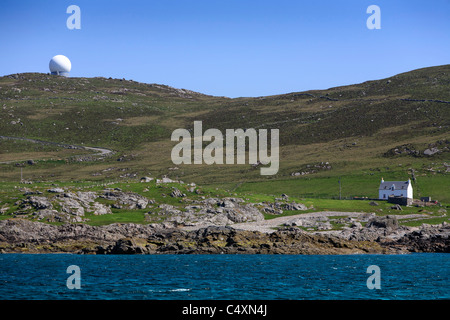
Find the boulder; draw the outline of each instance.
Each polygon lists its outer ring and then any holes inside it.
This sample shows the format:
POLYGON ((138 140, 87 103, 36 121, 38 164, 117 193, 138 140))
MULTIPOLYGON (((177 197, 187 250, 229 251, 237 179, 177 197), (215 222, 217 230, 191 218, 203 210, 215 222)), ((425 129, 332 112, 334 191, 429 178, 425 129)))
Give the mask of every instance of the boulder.
POLYGON ((149 203, 155 201, 151 201, 145 197, 133 192, 122 192, 121 190, 113 189, 115 190, 107 189, 101 197, 108 200, 112 200, 116 201, 116 207, 131 209, 145 209, 149 203))
POLYGON ((235 204, 230 200, 226 199, 224 200, 220 202, 219 201, 219 206, 226 208, 234 208, 235 206, 235 204))
POLYGON ((146 250, 140 246, 137 245, 133 239, 120 239, 111 248, 109 253, 114 254, 141 254, 145 253, 146 250))
POLYGON ((72 214, 64 212, 59 212, 56 210, 45 209, 34 212, 32 215, 36 217, 38 221, 56 222, 71 223, 77 223, 85 221, 81 216, 72 215, 72 214))
POLYGON ((437 148, 435 147, 431 147, 433 148, 425 149, 423 152, 424 155, 432 156, 433 155, 440 152, 441 151, 437 148))
POLYGON ((355 221, 351 223, 350 227, 353 228, 359 229, 362 228, 362 224, 360 222, 356 221, 355 221))
MULTIPOLYGON (((88 192, 84 192, 78 191, 74 197, 75 198, 79 201, 85 206, 87 206, 91 203, 95 201, 96 197, 97 199, 98 197, 97 193, 89 191, 88 192)), ((66 194, 63 195, 66 196, 66 194)))
POLYGON ((230 221, 234 223, 238 223, 256 221, 260 221, 264 220, 264 217, 261 212, 252 206, 250 205, 245 205, 243 206, 235 207, 232 209, 226 210, 226 216, 230 221))
POLYGON ((91 207, 91 211, 92 210, 94 215, 98 215, 111 214, 111 208, 103 204, 96 202, 94 202, 91 207))
POLYGON ((184 194, 178 189, 174 187, 173 186, 172 191, 170 194, 171 197, 184 197, 187 195, 185 194, 184 194))
POLYGON ((162 210, 159 211, 159 214, 166 215, 172 215, 179 214, 182 212, 174 207, 174 206, 166 204, 162 204, 157 207, 162 210))
POLYGON ((372 219, 367 223, 366 227, 369 228, 381 228, 394 230, 398 228, 398 222, 396 218, 388 215, 389 216, 381 217, 376 217, 372 219))
POLYGON ((287 203, 283 205, 282 206, 283 209, 288 210, 306 210, 308 209, 304 204, 292 202, 293 203, 287 203))
POLYGON ((60 201, 62 211, 73 215, 80 216, 84 216, 85 211, 83 206, 76 200, 71 198, 61 198, 60 201))
POLYGON ((28 196, 26 200, 24 201, 24 205, 28 203, 29 204, 34 208, 37 209, 50 209, 52 208, 52 204, 51 203, 46 197, 42 196, 28 196))

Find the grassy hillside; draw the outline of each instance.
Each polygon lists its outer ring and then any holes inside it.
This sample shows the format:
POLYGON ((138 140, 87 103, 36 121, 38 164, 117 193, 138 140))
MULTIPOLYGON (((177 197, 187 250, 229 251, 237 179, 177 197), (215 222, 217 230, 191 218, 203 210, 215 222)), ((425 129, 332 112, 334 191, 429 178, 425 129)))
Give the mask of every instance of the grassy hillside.
POLYGON ((111 157, 95 161, 75 161, 71 157, 76 154, 84 154, 87 150, 65 149, 60 147, 0 139, 0 162, 13 161, 0 164, 0 181, 19 181, 21 169, 24 178, 36 181, 128 181, 149 175, 157 177, 164 175, 177 179, 229 190, 273 194, 287 193, 310 198, 331 198, 339 195, 338 180, 341 176, 343 197, 360 196, 375 196, 380 179, 407 179, 414 172, 416 177, 415 196, 428 195, 450 204, 448 163, 450 165, 450 64, 416 70, 385 79, 347 86, 264 97, 230 99, 225 97, 216 97, 156 84, 139 83, 131 80, 98 78, 68 78, 32 73, 5 76, 0 79, 0 136, 23 137, 58 143, 107 148, 116 151, 111 157), (173 165, 169 155, 175 143, 170 141, 171 132, 177 128, 192 129, 194 120, 203 120, 203 129, 217 128, 223 131, 233 128, 280 129, 280 170, 276 176, 261 176, 259 170, 249 165, 173 165), (423 151, 435 147, 439 150, 432 155, 426 155, 423 151), (27 160, 34 160, 30 165, 27 160))

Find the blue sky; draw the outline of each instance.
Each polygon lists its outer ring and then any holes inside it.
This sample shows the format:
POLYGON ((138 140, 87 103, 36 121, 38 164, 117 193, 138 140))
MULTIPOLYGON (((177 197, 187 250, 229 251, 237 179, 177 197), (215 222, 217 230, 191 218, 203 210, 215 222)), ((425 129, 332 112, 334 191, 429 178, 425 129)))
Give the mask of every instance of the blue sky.
POLYGON ((419 68, 450 63, 450 0, 421 1, 337 0, 300 1, 296 0, 163 0, 156 1, 72 0, 41 1, 1 0, 0 8, 0 76, 22 72, 48 72, 48 61, 56 54, 66 55, 72 62, 71 77, 93 77, 98 76, 129 79, 149 83, 158 83, 214 95, 231 97, 248 96, 262 96, 314 89, 320 89, 378 79, 419 68), (366 27, 367 7, 374 4, 381 8, 381 30, 370 30, 366 27), (67 7, 73 4, 81 8, 81 30, 70 30, 66 27, 67 7))

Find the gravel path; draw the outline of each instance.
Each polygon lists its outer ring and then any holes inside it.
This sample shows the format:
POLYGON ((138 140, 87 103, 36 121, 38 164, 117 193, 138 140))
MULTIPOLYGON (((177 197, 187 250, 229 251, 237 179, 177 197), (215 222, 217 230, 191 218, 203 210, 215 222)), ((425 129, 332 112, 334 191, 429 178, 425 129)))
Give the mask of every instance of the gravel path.
MULTIPOLYGON (((280 217, 268 220, 253 222, 238 223, 231 225, 232 228, 240 230, 254 231, 258 231, 264 233, 270 233, 275 232, 275 228, 281 225, 290 224, 290 222, 300 218, 305 219, 318 219, 322 217, 341 216, 352 217, 357 218, 361 218, 361 216, 371 214, 366 212, 351 212, 329 211, 322 211, 320 212, 314 212, 280 217)), ((407 215, 389 215, 400 219, 423 218, 428 216, 423 214, 411 214, 407 215)), ((213 224, 202 224, 200 225, 183 227, 183 229, 189 231, 196 230, 207 227, 213 224)))
MULTIPOLYGON (((75 148, 90 150, 96 152, 91 155, 98 155, 105 156, 109 154, 113 153, 113 151, 109 149, 95 147, 91 147, 69 144, 58 143, 33 139, 17 137, 1 136, 0 135, 0 139, 20 140, 49 145, 53 145, 58 146, 64 148, 68 148, 77 147, 75 148)), ((26 161, 31 159, 27 159, 25 160, 12 160, 8 161, 0 162, 0 164, 7 164, 19 161, 26 161)), ((84 155, 87 156, 89 155, 84 155)))
MULTIPOLYGON (((271 233, 275 231, 274 227, 275 228, 288 222, 300 218, 311 218, 311 219, 323 217, 335 216, 339 216, 358 217, 368 213, 362 212, 348 212, 326 211, 319 212, 315 212, 298 214, 296 215, 284 216, 268 220, 253 222, 236 223, 229 226, 235 229, 253 231, 257 231, 265 233, 271 233)), ((189 231, 196 230, 207 227, 213 224, 200 224, 195 226, 189 226, 183 227, 184 230, 189 231)))
POLYGON ((297 219, 300 218, 316 218, 333 216, 337 216, 358 217, 367 213, 363 212, 348 212, 326 211, 322 211, 320 212, 316 212, 306 213, 295 215, 285 216, 267 220, 255 222, 237 223, 232 225, 233 228, 243 230, 264 232, 265 233, 270 233, 274 232, 276 227, 297 219))

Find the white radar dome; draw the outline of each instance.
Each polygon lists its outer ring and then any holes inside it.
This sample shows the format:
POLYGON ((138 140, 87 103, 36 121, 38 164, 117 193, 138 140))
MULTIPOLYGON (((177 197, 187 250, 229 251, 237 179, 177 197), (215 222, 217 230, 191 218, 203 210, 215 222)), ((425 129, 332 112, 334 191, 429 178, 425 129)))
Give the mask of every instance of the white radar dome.
POLYGON ((49 66, 51 74, 65 76, 69 76, 69 73, 71 69, 71 63, 69 59, 66 56, 62 55, 55 55, 50 61, 49 66))

